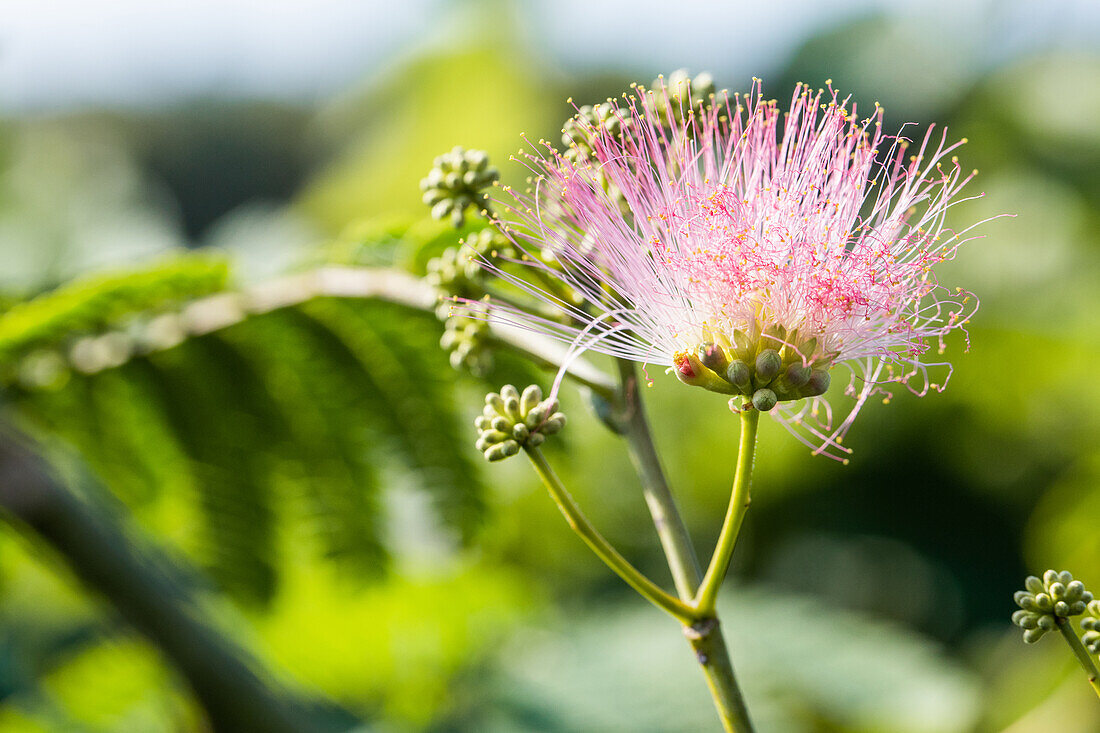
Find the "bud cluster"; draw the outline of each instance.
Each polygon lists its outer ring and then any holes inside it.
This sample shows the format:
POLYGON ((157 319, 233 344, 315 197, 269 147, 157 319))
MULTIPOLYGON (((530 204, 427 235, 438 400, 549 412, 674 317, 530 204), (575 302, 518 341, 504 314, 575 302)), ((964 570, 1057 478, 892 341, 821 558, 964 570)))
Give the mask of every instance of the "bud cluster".
POLYGON ((475 447, 490 461, 498 461, 516 454, 524 446, 538 447, 548 436, 560 431, 567 421, 565 415, 557 410, 558 404, 556 399, 543 400, 542 390, 536 385, 528 386, 521 395, 513 385, 505 385, 499 393, 488 393, 483 414, 476 419, 475 425, 480 433, 475 447))
MULTIPOLYGON (((594 152, 594 141, 597 136, 606 134, 617 140, 622 138, 624 130, 629 129, 633 121, 631 117, 618 111, 610 101, 596 105, 585 105, 579 108, 577 114, 567 120, 562 129, 562 141, 565 145, 564 158, 578 166, 592 159, 594 152)), ((624 215, 628 214, 630 209, 621 191, 606 175, 601 169, 596 169, 593 174, 596 180, 624 215)))
POLYGON ((1059 621, 1083 614, 1093 602, 1093 596, 1079 580, 1075 580, 1069 571, 1046 570, 1042 578, 1030 575, 1025 582, 1025 590, 1015 592, 1014 599, 1020 609, 1011 616, 1014 623, 1024 629, 1023 636, 1025 642, 1032 643, 1037 641, 1047 632, 1055 629, 1059 621))
POLYGON ((632 119, 617 112, 610 102, 593 105, 584 105, 578 108, 577 114, 567 120, 562 129, 562 141, 566 147, 565 157, 573 162, 586 159, 593 153, 592 142, 595 134, 602 133, 608 134, 617 139, 621 138, 624 129, 630 126, 632 119))
POLYGON ((489 196, 483 191, 499 180, 499 171, 489 164, 488 154, 481 150, 467 150, 459 145, 449 152, 435 158, 432 170, 420 183, 424 202, 432 207, 430 212, 435 219, 442 219, 449 215, 454 226, 461 227, 465 219, 465 210, 473 204, 478 212, 489 208, 489 196))
POLYGON ((475 375, 481 376, 493 365, 489 342, 490 331, 488 322, 484 319, 450 315, 443 320, 444 332, 440 339, 440 346, 448 353, 451 366, 455 369, 465 368, 475 375))
POLYGON ((1100 656, 1100 600, 1093 600, 1088 604, 1087 611, 1089 615, 1081 621, 1081 626, 1085 633, 1083 634, 1082 641, 1087 649, 1093 654, 1100 656))
POLYGON ((515 257, 516 253, 510 242, 495 229, 487 227, 471 235, 457 247, 450 247, 427 263, 426 281, 436 289, 438 299, 435 314, 444 324, 444 333, 439 344, 449 353, 452 366, 457 369, 464 366, 477 374, 483 373, 490 365, 490 355, 487 340, 489 329, 486 321, 465 316, 456 316, 453 312, 453 303, 456 298, 472 301, 482 298, 485 293, 485 261, 498 257, 515 257))
POLYGON ((675 355, 674 372, 681 382, 724 394, 741 395, 750 398, 752 407, 763 412, 769 411, 779 402, 823 395, 831 384, 829 370, 837 354, 820 350, 817 338, 800 339, 797 331, 788 332, 782 326, 770 326, 761 333, 735 330, 731 338, 722 338, 720 342, 704 342, 694 351, 682 351, 675 355))
POLYGON ((658 78, 653 83, 653 90, 664 90, 668 103, 667 107, 661 105, 657 108, 666 126, 670 127, 675 123, 681 123, 692 114, 700 114, 713 105, 717 95, 717 90, 712 75, 706 72, 702 72, 694 77, 690 77, 686 69, 680 69, 670 74, 667 79, 658 78))

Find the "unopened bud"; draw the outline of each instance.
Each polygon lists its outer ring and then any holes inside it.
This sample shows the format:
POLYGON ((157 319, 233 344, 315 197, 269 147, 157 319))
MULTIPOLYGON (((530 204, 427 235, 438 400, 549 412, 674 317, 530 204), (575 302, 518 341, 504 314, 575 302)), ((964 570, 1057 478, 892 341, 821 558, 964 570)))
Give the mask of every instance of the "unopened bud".
POLYGON ((729 358, 724 349, 721 345, 713 343, 707 343, 700 345, 698 351, 699 357, 704 366, 721 375, 727 368, 729 364, 729 358))
POLYGON ((744 361, 738 359, 730 362, 726 370, 726 379, 737 388, 742 391, 748 390, 751 387, 752 375, 750 368, 744 361))
POLYGON ((777 350, 772 349, 766 349, 757 356, 755 363, 756 371, 756 380, 758 384, 765 385, 769 383, 777 376, 782 365, 782 361, 777 350))
POLYGON ((824 370, 813 369, 805 385, 800 388, 798 392, 800 397, 813 397, 825 394, 828 390, 831 380, 831 376, 829 372, 824 370))
POLYGON ((772 390, 765 388, 757 390, 752 397, 752 402, 754 407, 761 412, 767 412, 774 408, 777 402, 777 396, 772 390))
POLYGON ((812 373, 812 369, 807 365, 803 365, 800 361, 790 365, 785 372, 785 380, 786 384, 795 389, 802 387, 808 383, 812 373))

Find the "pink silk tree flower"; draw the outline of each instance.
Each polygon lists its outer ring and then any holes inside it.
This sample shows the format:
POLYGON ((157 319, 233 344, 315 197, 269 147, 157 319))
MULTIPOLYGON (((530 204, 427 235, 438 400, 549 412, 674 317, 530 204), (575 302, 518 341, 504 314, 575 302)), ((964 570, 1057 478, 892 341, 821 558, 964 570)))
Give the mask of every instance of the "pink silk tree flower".
POLYGON ((523 157, 535 176, 527 194, 505 188, 495 202, 496 222, 523 255, 495 272, 539 302, 538 309, 490 301, 490 317, 566 341, 574 355, 588 349, 627 360, 666 366, 683 382, 732 396, 730 408, 769 411, 816 453, 841 459, 851 450, 840 443, 857 413, 872 395, 890 396, 889 384, 901 384, 919 395, 944 388, 952 365, 927 359, 943 351, 945 335, 965 326, 978 304, 970 293, 940 285, 934 270, 971 237, 944 228, 945 215, 973 174, 964 175, 952 151, 960 145, 929 129, 913 155, 906 138, 882 134, 882 107, 863 119, 836 92, 796 87, 787 112, 761 95, 758 82, 748 95, 693 97, 690 82, 679 79, 654 91, 639 87, 616 102, 583 109, 567 125, 565 154, 543 141, 523 157), (834 368, 845 370, 847 415, 841 416, 826 396, 834 368), (944 371, 937 381, 929 372, 934 366, 944 371))

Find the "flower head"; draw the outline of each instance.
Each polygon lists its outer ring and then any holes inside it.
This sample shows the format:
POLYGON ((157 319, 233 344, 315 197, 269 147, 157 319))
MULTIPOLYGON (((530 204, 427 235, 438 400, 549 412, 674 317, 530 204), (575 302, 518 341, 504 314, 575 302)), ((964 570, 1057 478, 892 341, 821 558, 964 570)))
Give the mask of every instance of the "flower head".
POLYGON ((527 194, 505 189, 500 226, 525 255, 516 261, 524 266, 498 274, 566 316, 558 319, 535 310, 499 304, 493 316, 611 356, 669 366, 681 381, 733 396, 731 408, 770 411, 816 452, 841 457, 850 450, 840 444, 856 413, 872 394, 889 396, 888 383, 901 383, 919 395, 943 387, 952 368, 927 361, 928 353, 942 352, 946 333, 963 327, 978 304, 967 292, 940 286, 933 268, 953 256, 967 233, 945 230, 944 216, 971 175, 963 174, 944 133, 934 136, 931 128, 912 155, 906 138, 882 133, 882 108, 863 118, 835 92, 796 87, 788 111, 763 98, 757 85, 748 95, 709 95, 707 100, 692 99, 692 84, 681 79, 671 92, 659 79, 656 92, 639 87, 594 115, 581 114, 569 126, 569 137, 584 148, 584 155, 560 153, 544 142, 524 157, 536 176, 527 194), (856 401, 846 417, 836 416, 826 396, 832 370, 844 366, 849 373, 844 391, 856 401), (937 383, 928 371, 935 365, 947 370, 937 383))

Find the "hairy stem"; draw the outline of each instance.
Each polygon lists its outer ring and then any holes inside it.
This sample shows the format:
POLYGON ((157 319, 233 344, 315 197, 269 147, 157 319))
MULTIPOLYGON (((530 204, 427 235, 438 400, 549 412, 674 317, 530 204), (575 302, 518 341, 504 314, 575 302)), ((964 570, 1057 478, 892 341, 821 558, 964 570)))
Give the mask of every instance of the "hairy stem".
POLYGON ((1076 634, 1071 622, 1068 618, 1057 617, 1056 622, 1063 637, 1086 673, 1089 683, 1098 696, 1100 696, 1100 670, 1093 659, 1076 634))
POLYGON ((755 452, 759 412, 753 409, 747 409, 741 412, 741 434, 738 461, 730 501, 714 552, 698 592, 695 605, 701 613, 708 615, 714 612, 718 592, 728 569, 739 530, 751 501, 750 488, 755 452))
POLYGON ((591 525, 538 448, 528 446, 524 449, 550 494, 570 526, 600 559, 642 596, 683 623, 689 625, 697 619, 694 610, 684 602, 671 596, 633 566, 591 525))

